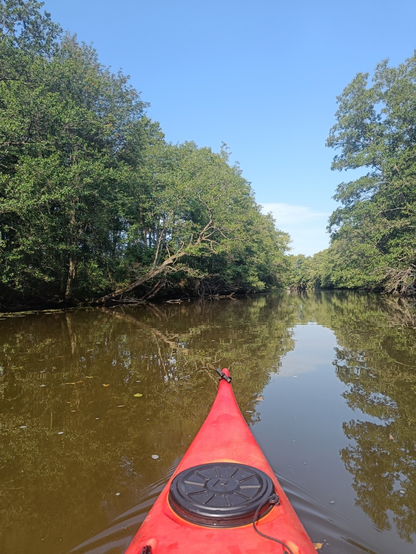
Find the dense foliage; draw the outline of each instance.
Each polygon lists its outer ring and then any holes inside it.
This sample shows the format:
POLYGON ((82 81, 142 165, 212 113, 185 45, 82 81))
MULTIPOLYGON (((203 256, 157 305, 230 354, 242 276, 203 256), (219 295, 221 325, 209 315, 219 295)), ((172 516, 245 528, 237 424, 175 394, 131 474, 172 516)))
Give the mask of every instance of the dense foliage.
POLYGON ((337 121, 331 131, 326 145, 339 150, 332 164, 334 170, 360 170, 362 175, 355 180, 339 184, 334 198, 342 204, 332 215, 329 222, 332 240, 330 248, 310 259, 296 258, 292 282, 300 288, 307 286, 330 286, 340 288, 368 288, 403 294, 415 294, 416 290, 416 113, 416 54, 396 68, 389 67, 387 61, 382 62, 376 67, 371 86, 368 74, 358 74, 338 98, 337 121))
POLYGON ((64 35, 48 14, 41 14, 42 3, 34 0, 0 0, 0 303, 7 306, 19 303, 44 302, 104 301, 130 294, 148 298, 167 288, 169 294, 185 291, 196 294, 269 289, 281 285, 286 269, 288 236, 276 230, 271 217, 263 215, 238 167, 230 165, 226 147, 219 154, 191 143, 176 145, 166 143, 159 126, 145 115, 146 105, 122 73, 114 74, 100 64, 94 49, 78 42, 74 36, 64 35))
POLYGON ((4 307, 48 303, 104 302, 129 297, 147 299, 162 295, 210 295, 272 290, 291 283, 294 288, 364 288, 411 295, 416 293, 416 182, 416 55, 394 69, 385 61, 377 66, 371 84, 368 74, 358 74, 339 97, 335 123, 326 144, 338 150, 331 167, 335 170, 359 170, 359 178, 339 184, 334 198, 341 203, 330 219, 331 246, 313 257, 287 256, 289 236, 275 228, 273 218, 262 214, 248 182, 244 179, 238 166, 231 165, 225 144, 218 153, 190 142, 175 145, 167 143, 158 123, 148 119, 145 102, 122 73, 115 74, 100 64, 95 50, 62 31, 37 0, 0 0, 0 304, 4 307))

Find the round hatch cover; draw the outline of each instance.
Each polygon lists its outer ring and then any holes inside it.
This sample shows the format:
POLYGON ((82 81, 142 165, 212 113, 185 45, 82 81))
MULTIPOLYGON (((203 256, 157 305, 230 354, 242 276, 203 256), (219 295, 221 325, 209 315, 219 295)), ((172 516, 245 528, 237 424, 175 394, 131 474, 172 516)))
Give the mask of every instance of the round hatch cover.
MULTIPOLYGON (((170 486, 169 501, 172 508, 178 515, 190 522, 209 527, 232 527, 244 525, 252 522, 258 506, 274 493, 274 487, 271 478, 260 470, 243 464, 220 462, 222 463, 211 463, 193 467, 183 471, 174 478, 170 486)), ((267 502, 257 518, 263 517, 271 508, 267 502)))

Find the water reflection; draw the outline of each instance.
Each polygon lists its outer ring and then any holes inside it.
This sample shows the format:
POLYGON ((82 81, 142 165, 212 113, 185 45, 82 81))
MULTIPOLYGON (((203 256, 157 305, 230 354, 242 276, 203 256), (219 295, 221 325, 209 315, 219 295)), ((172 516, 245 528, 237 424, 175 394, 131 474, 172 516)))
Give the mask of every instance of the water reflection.
POLYGON ((416 529, 416 316, 413 306, 408 302, 393 300, 385 300, 382 306, 369 305, 367 310, 352 311, 354 306, 350 307, 348 329, 336 331, 339 344, 334 363, 338 377, 349 389, 343 394, 349 406, 372 417, 372 421, 352 420, 343 424, 344 433, 353 443, 341 450, 342 459, 354 478, 353 486, 357 494, 357 503, 372 519, 380 530, 390 529, 392 518, 401 538, 410 541, 416 529))
POLYGON ((212 370, 219 365, 232 367, 241 407, 249 419, 256 420, 255 401, 268 381, 268 371, 278 368, 280 356, 293 347, 290 325, 293 320, 293 309, 277 298, 273 300, 274 310, 270 310, 264 297, 243 303, 238 301, 123 309, 88 310, 30 315, 23 318, 7 318, 1 321, 1 396, 0 405, 2 430, 0 464, 2 470, 0 516, 2 523, 0 552, 27 551, 29 543, 42 544, 42 552, 56 552, 57 545, 63 552, 73 545, 75 528, 79 537, 96 534, 97 529, 107 529, 115 514, 136 502, 138 494, 148 485, 167 475, 172 464, 183 454, 205 417, 215 395, 217 382, 212 370))
POLYGON ((416 531, 416 309, 414 301, 374 295, 343 293, 328 296, 324 293, 317 293, 312 300, 306 297, 303 304, 304 320, 314 319, 321 325, 329 326, 335 333, 338 343, 335 354, 334 364, 337 376, 349 388, 343 395, 349 407, 371 417, 370 421, 355 419, 343 423, 343 431, 351 443, 341 450, 340 454, 345 466, 353 477, 353 484, 357 497, 356 502, 381 530, 391 529, 393 522, 401 538, 411 543, 416 531))
MULTIPOLYGON (((357 504, 381 530, 396 528, 401 539, 410 541, 416 530, 416 320, 414 307, 408 302, 369 295, 338 293, 318 293, 303 295, 282 295, 205 303, 55 312, 0 318, 0 552, 11 553, 34 551, 42 554, 76 552, 121 552, 140 522, 155 492, 168 478, 205 418, 215 394, 218 381, 212 370, 219 366, 232 368, 234 387, 241 409, 249 422, 254 423, 259 420, 258 403, 271 375, 278 373, 285 356, 295 348, 294 326, 314 322, 333 331, 337 339, 337 349, 327 354, 333 359, 337 377, 344 383, 344 397, 333 401, 331 417, 343 425, 346 440, 340 456, 353 478, 357 504), (351 409, 349 421, 345 416, 345 404, 351 409)), ((318 460, 332 444, 322 443, 323 431, 312 455, 318 460)), ((322 535, 322 522, 332 517, 328 511, 321 520, 316 540, 322 535)), ((351 550, 333 549, 325 552, 355 552, 353 545, 351 550)), ((288 394, 296 395, 295 389, 287 386, 288 394)), ((340 535, 348 536, 348 529, 340 529, 340 535)), ((312 438, 313 428, 304 429, 312 438)), ((315 354, 310 350, 311 364, 315 354)))

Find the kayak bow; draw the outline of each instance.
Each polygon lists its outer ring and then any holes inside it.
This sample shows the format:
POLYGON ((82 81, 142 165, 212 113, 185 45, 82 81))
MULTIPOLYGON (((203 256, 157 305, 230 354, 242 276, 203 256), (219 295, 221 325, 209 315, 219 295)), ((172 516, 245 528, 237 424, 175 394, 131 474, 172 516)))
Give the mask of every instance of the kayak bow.
POLYGON ((216 398, 207 418, 172 477, 156 501, 125 554, 259 554, 263 553, 312 554, 316 553, 313 545, 243 417, 235 399, 228 370, 218 371, 221 378, 216 398))

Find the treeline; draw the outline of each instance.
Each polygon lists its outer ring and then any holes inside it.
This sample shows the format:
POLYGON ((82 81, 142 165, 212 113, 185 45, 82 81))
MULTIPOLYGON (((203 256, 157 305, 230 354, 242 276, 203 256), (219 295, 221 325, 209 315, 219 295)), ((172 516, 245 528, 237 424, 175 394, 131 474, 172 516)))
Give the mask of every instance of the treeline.
POLYGON ((190 142, 174 145, 166 141, 159 124, 146 116, 147 105, 121 72, 115 74, 100 64, 95 50, 62 31, 37 0, 0 0, 0 308, 52 304, 100 303, 119 299, 228 294, 271 290, 290 285, 296 289, 317 288, 362 288, 406 295, 416 294, 416 55, 394 69, 384 62, 377 65, 371 85, 368 74, 358 74, 338 98, 336 121, 326 144, 338 151, 331 168, 335 170, 358 170, 359 178, 339 185, 334 197, 341 205, 330 217, 331 246, 312 257, 288 256, 289 235, 276 229, 273 218, 262 214, 248 182, 244 179, 238 166, 231 164, 225 144, 218 153, 190 142))
POLYGON ((229 163, 229 155, 225 146, 217 154, 209 148, 199 148, 192 142, 176 145, 167 143, 158 123, 150 120, 146 114, 147 105, 122 73, 115 74, 99 63, 96 51, 61 30, 42 9, 43 3, 35 0, 0 0, 0 304, 4 307, 45 303, 103 302, 124 297, 149 298, 159 294, 211 294, 269 290, 283 285, 289 266, 287 257, 288 235, 275 229, 273 218, 262 214, 251 189, 238 167, 229 163))
POLYGON ((340 183, 334 197, 341 205, 330 217, 328 229, 331 233, 331 243, 328 249, 309 258, 302 256, 293 257, 292 286, 301 289, 312 287, 337 288, 363 288, 405 295, 416 295, 416 54, 396 68, 390 68, 386 60, 377 65, 370 86, 368 74, 358 74, 338 98, 337 122, 331 130, 326 145, 339 150, 332 163, 333 170, 360 170, 360 175, 356 180, 340 183))

